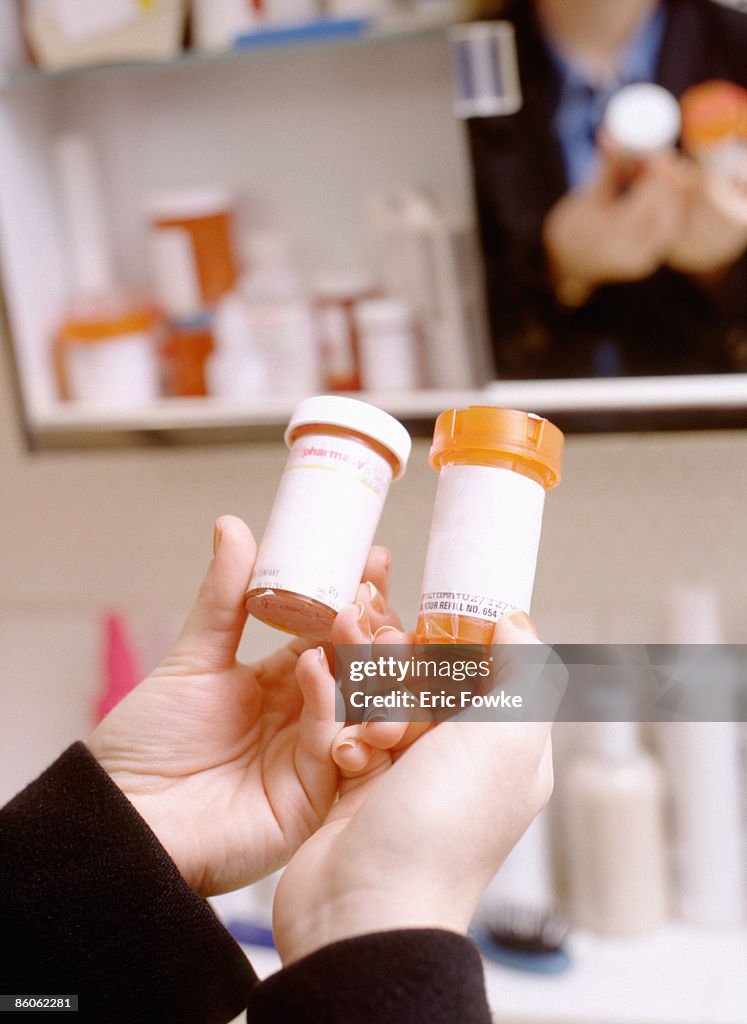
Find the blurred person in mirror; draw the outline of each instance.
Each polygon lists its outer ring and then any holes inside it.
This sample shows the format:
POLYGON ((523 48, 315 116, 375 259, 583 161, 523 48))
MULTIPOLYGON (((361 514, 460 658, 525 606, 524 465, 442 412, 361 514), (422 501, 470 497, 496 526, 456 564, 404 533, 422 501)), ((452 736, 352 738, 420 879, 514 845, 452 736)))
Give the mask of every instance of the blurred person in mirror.
POLYGON ((720 178, 674 146, 637 162, 635 175, 630 175, 624 156, 601 127, 607 103, 621 87, 640 82, 658 83, 677 98, 697 83, 718 79, 747 87, 747 14, 713 0, 516 0, 502 5, 498 16, 514 23, 523 103, 516 115, 472 118, 468 126, 496 368, 502 377, 582 377, 747 371, 747 171, 740 181, 720 178))
MULTIPOLYGON (((76 743, 0 812, 0 910, 7 947, 0 963, 0 992, 77 994, 84 1019, 111 1024, 224 1024, 245 1010, 250 1024, 490 1024, 481 959, 465 932, 482 891, 550 794, 552 782, 550 722, 465 721, 430 727, 382 722, 346 726, 335 721, 335 683, 324 650, 296 637, 271 656, 246 666, 235 656, 247 618, 245 597, 257 551, 253 536, 241 519, 224 515, 216 525, 214 556, 181 635, 162 663, 106 716, 85 743, 76 743), (273 934, 284 967, 260 983, 245 955, 203 899, 261 878, 287 864, 273 903, 273 934)), ((333 628, 333 644, 410 643, 388 601, 389 556, 385 549, 373 548, 356 603, 340 611, 333 628)), ((539 644, 527 615, 519 613, 496 624, 494 643, 539 644)))

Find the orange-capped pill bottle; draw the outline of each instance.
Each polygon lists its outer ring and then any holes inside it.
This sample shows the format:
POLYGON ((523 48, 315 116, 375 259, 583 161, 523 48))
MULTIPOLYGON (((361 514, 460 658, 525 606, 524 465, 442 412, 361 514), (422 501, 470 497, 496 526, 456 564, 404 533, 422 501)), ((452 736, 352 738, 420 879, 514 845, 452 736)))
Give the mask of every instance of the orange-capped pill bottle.
POLYGON ((411 447, 410 435, 396 419, 372 405, 345 397, 317 396, 302 401, 296 408, 284 436, 290 452, 260 547, 247 594, 246 609, 255 617, 282 630, 314 640, 328 640, 333 621, 340 609, 354 600, 390 484, 404 473, 411 447))
POLYGON ((488 407, 446 410, 437 418, 429 462, 440 473, 427 551, 416 634, 418 643, 491 643, 494 625, 500 617, 520 609, 529 613, 540 537, 545 492, 560 483, 564 437, 560 430, 546 419, 525 412, 488 407))

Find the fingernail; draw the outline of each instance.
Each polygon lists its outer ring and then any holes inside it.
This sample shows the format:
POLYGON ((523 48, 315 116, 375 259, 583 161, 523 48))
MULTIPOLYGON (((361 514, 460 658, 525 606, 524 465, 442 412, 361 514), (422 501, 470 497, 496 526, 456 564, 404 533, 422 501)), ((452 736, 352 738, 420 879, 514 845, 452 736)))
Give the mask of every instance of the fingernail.
POLYGON ((530 633, 538 639, 537 629, 529 616, 524 611, 517 611, 508 616, 508 620, 519 629, 530 633))
POLYGON ((351 752, 359 746, 359 742, 354 739, 345 739, 335 746, 338 751, 346 750, 347 754, 351 752))
POLYGON ((366 714, 364 718, 363 725, 379 723, 380 722, 387 722, 390 720, 388 716, 380 711, 377 711, 370 714, 366 714))
POLYGON ((371 638, 371 624, 366 605, 361 602, 356 602, 356 606, 358 609, 358 624, 361 631, 369 638, 371 638))
POLYGON ((377 629, 373 636, 373 641, 377 641, 382 635, 388 632, 395 633, 399 633, 396 627, 389 625, 383 625, 377 629))
POLYGON ((214 524, 213 537, 213 549, 214 557, 217 553, 222 539, 223 532, 220 523, 220 519, 214 524))
POLYGON ((316 649, 320 662, 324 667, 328 667, 325 649, 321 646, 318 646, 316 649))
POLYGON ((369 602, 371 606, 376 612, 383 613, 386 611, 386 604, 381 593, 371 581, 367 581, 367 585, 370 593, 369 602))

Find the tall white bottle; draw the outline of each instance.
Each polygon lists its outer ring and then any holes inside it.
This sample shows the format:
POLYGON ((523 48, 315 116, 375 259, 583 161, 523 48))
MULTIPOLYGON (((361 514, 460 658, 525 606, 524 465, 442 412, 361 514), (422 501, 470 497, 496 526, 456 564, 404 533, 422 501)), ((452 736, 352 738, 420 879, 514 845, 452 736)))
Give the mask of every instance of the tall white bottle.
MULTIPOLYGON (((741 763, 741 729, 737 721, 736 668, 725 649, 722 656, 713 650, 704 661, 713 677, 696 680, 702 687, 710 687, 720 704, 717 715, 725 721, 659 723, 655 728, 655 741, 665 769, 670 797, 670 819, 672 823, 675 878, 675 903, 678 916, 693 923, 725 927, 736 926, 744 920, 746 891, 742 813, 745 781, 741 763)), ((670 594, 670 635, 678 643, 720 645, 723 636, 717 596, 711 589, 700 587, 679 587, 670 594)))
POLYGON ((664 792, 662 776, 656 761, 641 748, 638 723, 621 721, 587 723, 587 751, 571 762, 567 770, 564 814, 570 863, 568 873, 571 914, 576 923, 602 934, 621 935, 641 933, 663 924, 669 914, 668 876, 663 816, 664 792))
POLYGON ((271 232, 255 232, 251 238, 249 270, 240 283, 240 292, 246 305, 249 331, 249 343, 266 367, 269 395, 300 396, 318 392, 321 376, 319 337, 312 304, 291 254, 288 239, 282 234, 271 232))

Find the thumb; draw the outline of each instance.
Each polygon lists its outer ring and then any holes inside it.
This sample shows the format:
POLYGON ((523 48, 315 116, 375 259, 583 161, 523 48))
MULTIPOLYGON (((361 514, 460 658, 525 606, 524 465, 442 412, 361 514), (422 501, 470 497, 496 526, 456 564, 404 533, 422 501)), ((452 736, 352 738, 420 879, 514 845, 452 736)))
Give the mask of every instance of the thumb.
POLYGON ((201 671, 219 671, 233 665, 248 613, 245 608, 245 597, 257 552, 256 543, 247 525, 238 517, 227 515, 216 520, 214 534, 214 555, 201 585, 196 601, 189 614, 181 634, 172 652, 173 657, 188 657, 192 668, 201 671))

